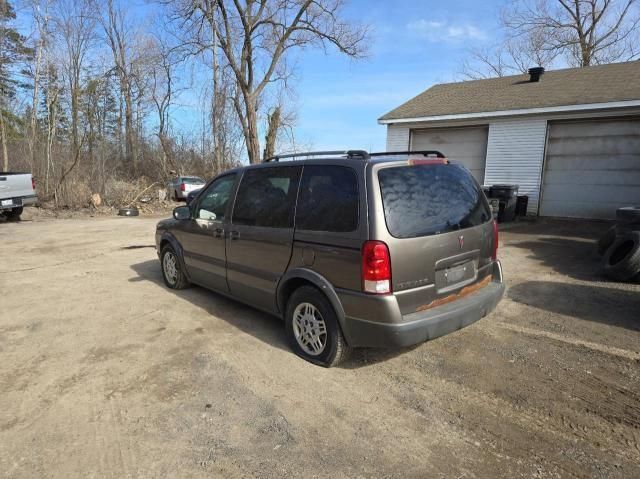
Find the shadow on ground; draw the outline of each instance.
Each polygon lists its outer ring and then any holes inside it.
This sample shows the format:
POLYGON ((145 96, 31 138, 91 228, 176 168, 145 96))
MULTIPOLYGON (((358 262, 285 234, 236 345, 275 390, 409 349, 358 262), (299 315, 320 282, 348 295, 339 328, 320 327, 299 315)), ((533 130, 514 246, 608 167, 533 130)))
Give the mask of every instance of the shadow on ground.
POLYGON ((596 252, 596 247, 593 241, 556 237, 542 237, 536 239, 520 241, 509 241, 509 247, 524 249, 530 252, 529 258, 542 262, 546 266, 560 274, 583 280, 602 280, 600 258, 596 252))
MULTIPOLYGON (((138 276, 129 280, 130 282, 149 281, 156 283, 180 298, 188 301, 212 315, 223 320, 243 332, 249 334, 265 343, 283 350, 290 351, 285 334, 282 320, 276 317, 250 307, 221 295, 200 287, 195 286, 182 290, 173 290, 165 287, 159 261, 152 260, 130 265, 138 276)), ((350 359, 341 366, 347 369, 354 369, 385 361, 414 348, 407 348, 399 350, 369 349, 355 349, 350 359)))
POLYGON ((184 300, 188 301, 197 307, 216 317, 270 345, 285 350, 289 350, 286 340, 284 329, 280 319, 244 305, 239 302, 197 286, 193 286, 183 290, 173 290, 165 287, 158 260, 150 260, 130 266, 139 276, 128 280, 132 282, 145 281, 151 281, 161 286, 171 293, 184 300))
POLYGON ((18 223, 28 223, 33 221, 29 219, 16 218, 10 219, 7 218, 7 217, 2 214, 0 214, 0 224, 7 223, 5 224, 18 223))
POLYGON ((354 349, 350 358, 341 367, 344 369, 359 369, 368 366, 387 361, 396 357, 414 350, 422 345, 418 344, 413 346, 397 349, 360 348, 354 349))
POLYGON ((640 294, 636 291, 623 290, 607 287, 543 281, 528 281, 513 286, 508 289, 508 297, 516 302, 558 314, 569 316, 588 321, 597 322, 640 332, 640 294))
POLYGON ((572 238, 580 238, 591 241, 596 241, 601 235, 615 223, 611 221, 602 220, 568 219, 538 218, 534 220, 521 220, 516 222, 499 224, 501 232, 508 236, 515 235, 548 236, 556 236, 572 238))

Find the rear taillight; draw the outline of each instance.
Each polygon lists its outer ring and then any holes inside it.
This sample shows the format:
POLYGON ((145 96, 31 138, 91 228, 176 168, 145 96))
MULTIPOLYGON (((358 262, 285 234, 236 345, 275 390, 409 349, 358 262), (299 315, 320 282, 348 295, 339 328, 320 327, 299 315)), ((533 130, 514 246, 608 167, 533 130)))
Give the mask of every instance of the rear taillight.
POLYGON ((32 176, 31 180, 32 184, 32 188, 35 192, 36 188, 36 181, 32 176))
POLYGON ((378 241, 366 241, 363 246, 362 251, 362 287, 364 292, 375 294, 386 294, 391 293, 391 266, 389 250, 385 243, 378 241))
POLYGON ((493 247, 492 258, 495 262, 497 260, 497 256, 499 239, 499 235, 498 224, 496 220, 493 220, 493 247))
POLYGON ((180 189, 183 193, 186 189, 186 187, 184 183, 181 183, 180 188, 180 189))

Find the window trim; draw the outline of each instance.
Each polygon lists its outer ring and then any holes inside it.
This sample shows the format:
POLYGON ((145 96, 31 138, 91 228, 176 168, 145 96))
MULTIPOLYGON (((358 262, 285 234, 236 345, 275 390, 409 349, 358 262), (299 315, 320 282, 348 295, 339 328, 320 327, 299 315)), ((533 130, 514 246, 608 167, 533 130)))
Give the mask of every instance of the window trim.
POLYGON ((337 164, 308 164, 304 166, 300 176, 294 221, 294 226, 297 233, 311 234, 336 235, 352 235, 357 234, 360 230, 362 213, 361 215, 362 203, 361 191, 358 172, 352 166, 337 164), (298 208, 300 204, 300 198, 302 182, 305 171, 309 167, 332 168, 339 168, 347 170, 353 175, 354 182, 356 189, 357 200, 356 223, 354 229, 347 231, 330 231, 324 230, 308 229, 298 226, 297 218, 298 212, 298 208))
POLYGON ((282 165, 276 164, 276 165, 249 167, 242 170, 234 192, 234 199, 231 211, 229 217, 229 224, 245 228, 261 228, 277 230, 295 230, 296 226, 295 222, 299 195, 302 175, 304 170, 304 165, 297 164, 295 165, 282 165), (295 195, 293 199, 293 216, 292 225, 284 227, 262 226, 250 225, 235 223, 233 221, 236 209, 239 191, 246 174, 251 171, 259 171, 263 170, 267 171, 278 168, 299 169, 297 185, 295 185, 295 195))
MULTIPOLYGON (((388 164, 378 169, 375 173, 376 184, 379 189, 382 216, 387 233, 395 239, 402 240, 410 240, 440 236, 440 235, 458 231, 463 231, 480 226, 484 226, 492 222, 493 218, 488 200, 482 194, 480 200, 490 213, 489 218, 486 222, 456 230, 447 231, 438 233, 436 232, 425 235, 409 236, 396 236, 391 230, 389 226, 388 220, 385 208, 385 201, 381 181, 379 173, 390 169, 406 167, 406 164, 388 164)), ((471 173, 467 171, 471 179, 475 184, 478 191, 482 193, 482 187, 471 173)), ((467 170, 463 166, 454 164, 449 166, 461 168, 467 170)))
MULTIPOLYGON (((215 183, 218 181, 228 177, 236 177, 234 183, 232 184, 229 199, 235 198, 237 187, 237 178, 238 174, 237 170, 232 172, 226 172, 213 178, 209 183, 204 186, 205 192, 215 183)), ((199 211, 200 205, 204 198, 204 194, 203 196, 199 197, 198 201, 192 209, 191 213, 192 219, 197 220, 197 212, 199 211)), ((218 221, 222 223, 227 222, 229 217, 229 205, 227 205, 227 209, 225 212, 225 218, 222 220, 212 220, 214 221, 218 221)))

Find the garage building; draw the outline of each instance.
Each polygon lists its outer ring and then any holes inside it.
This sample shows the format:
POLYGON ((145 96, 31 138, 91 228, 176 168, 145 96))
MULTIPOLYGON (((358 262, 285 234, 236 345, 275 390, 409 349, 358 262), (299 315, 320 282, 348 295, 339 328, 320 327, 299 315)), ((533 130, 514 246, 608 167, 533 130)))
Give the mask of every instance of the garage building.
POLYGON ((557 217, 614 219, 616 207, 640 204, 640 61, 631 62, 545 72, 541 69, 531 69, 529 74, 436 85, 381 117, 378 122, 387 126, 387 151, 426 150, 439 150, 452 160, 462 162, 482 184, 519 184, 519 194, 529 195, 528 214, 557 217))

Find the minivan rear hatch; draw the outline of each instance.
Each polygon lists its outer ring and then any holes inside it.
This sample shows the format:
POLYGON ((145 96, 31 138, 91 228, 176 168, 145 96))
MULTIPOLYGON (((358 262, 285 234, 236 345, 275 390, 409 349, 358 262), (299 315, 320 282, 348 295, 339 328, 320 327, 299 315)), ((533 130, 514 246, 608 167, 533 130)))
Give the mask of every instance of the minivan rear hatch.
POLYGON ((492 217, 486 197, 470 172, 460 165, 450 163, 446 160, 405 161, 382 164, 377 173, 382 200, 385 224, 389 235, 387 239, 391 260, 392 288, 398 300, 402 314, 408 314, 430 308, 455 299, 461 295, 477 290, 487 283, 491 268, 493 249, 493 230, 492 217))

